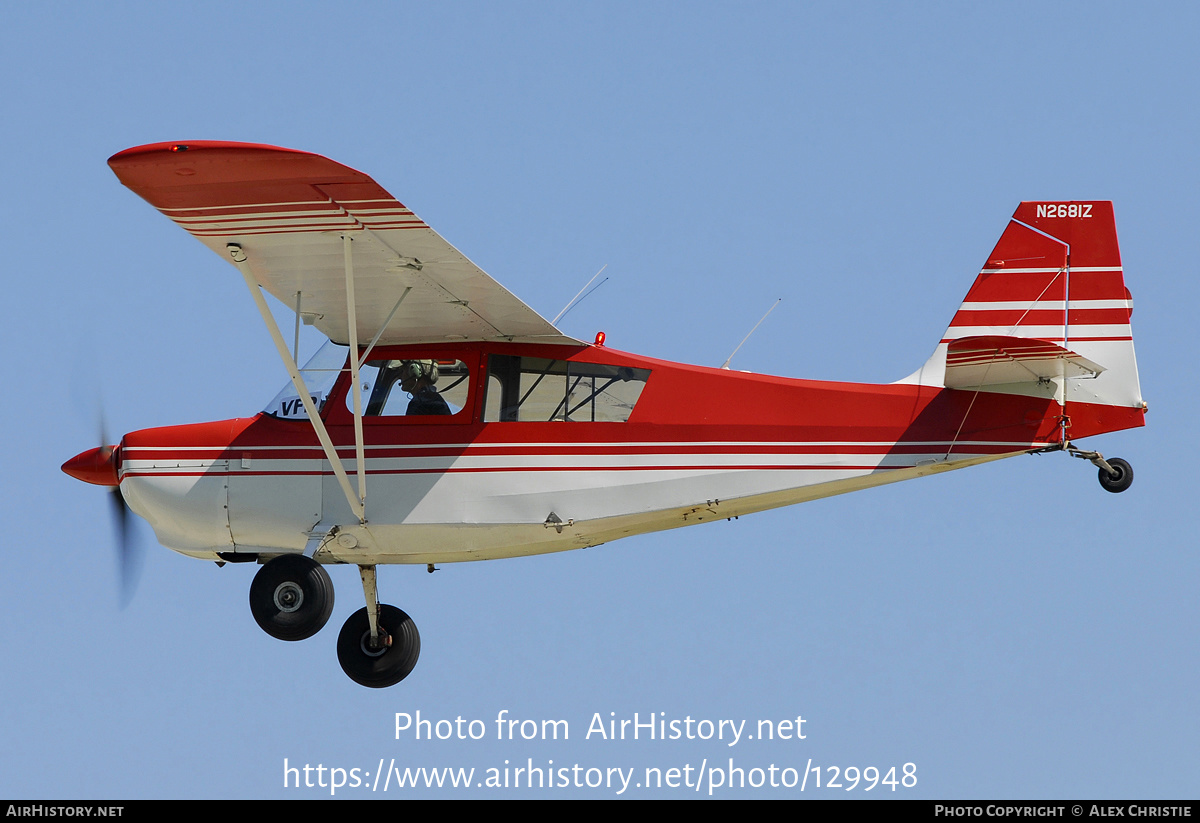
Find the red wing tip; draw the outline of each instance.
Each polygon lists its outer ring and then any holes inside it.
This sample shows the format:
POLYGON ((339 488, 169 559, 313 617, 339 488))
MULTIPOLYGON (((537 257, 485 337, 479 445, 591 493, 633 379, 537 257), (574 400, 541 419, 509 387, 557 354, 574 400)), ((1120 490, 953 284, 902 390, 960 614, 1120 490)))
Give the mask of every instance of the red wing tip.
POLYGON ((254 152, 258 151, 276 153, 280 152, 304 155, 312 155, 308 152, 265 144, 223 141, 200 140, 180 141, 161 142, 132 147, 119 152, 110 157, 108 161, 110 166, 133 160, 144 159, 149 155, 168 153, 227 151, 254 152))

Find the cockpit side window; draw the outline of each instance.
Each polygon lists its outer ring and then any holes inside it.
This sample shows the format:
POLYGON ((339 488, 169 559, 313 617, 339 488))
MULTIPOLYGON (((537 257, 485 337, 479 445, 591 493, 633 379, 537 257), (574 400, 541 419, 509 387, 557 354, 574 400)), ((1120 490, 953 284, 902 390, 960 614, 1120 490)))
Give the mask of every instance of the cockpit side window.
MULTIPOLYGON (((470 370, 463 361, 455 359, 413 359, 409 360, 370 360, 360 370, 364 417, 429 417, 458 415, 467 406, 470 383, 470 370)), ((346 392, 346 407, 353 412, 353 392, 346 392)))
POLYGON ((505 355, 491 355, 488 360, 488 374, 484 414, 484 422, 522 421, 627 422, 650 374, 649 370, 629 367, 505 355))

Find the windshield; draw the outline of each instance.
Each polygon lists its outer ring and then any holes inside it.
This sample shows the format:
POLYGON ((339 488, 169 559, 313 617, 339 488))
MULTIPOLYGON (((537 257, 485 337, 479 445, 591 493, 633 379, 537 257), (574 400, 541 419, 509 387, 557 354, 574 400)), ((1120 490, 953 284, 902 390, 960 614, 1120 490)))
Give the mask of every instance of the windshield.
MULTIPOLYGON (((328 341, 307 361, 300 373, 304 383, 318 410, 322 409, 326 398, 346 363, 348 347, 328 341)), ((307 419, 308 415, 289 378, 282 389, 263 410, 267 414, 283 419, 307 419)))

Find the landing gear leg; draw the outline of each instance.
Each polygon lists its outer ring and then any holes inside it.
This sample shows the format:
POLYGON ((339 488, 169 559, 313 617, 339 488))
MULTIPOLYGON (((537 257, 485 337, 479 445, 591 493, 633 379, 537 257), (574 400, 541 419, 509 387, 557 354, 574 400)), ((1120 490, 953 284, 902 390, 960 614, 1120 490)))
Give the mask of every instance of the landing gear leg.
POLYGON ((359 566, 367 606, 353 614, 345 623, 339 635, 337 646, 339 662, 347 676, 361 685, 373 688, 386 688, 400 682, 412 671, 418 659, 420 650, 420 637, 414 622, 404 611, 392 606, 378 603, 375 566, 359 566))

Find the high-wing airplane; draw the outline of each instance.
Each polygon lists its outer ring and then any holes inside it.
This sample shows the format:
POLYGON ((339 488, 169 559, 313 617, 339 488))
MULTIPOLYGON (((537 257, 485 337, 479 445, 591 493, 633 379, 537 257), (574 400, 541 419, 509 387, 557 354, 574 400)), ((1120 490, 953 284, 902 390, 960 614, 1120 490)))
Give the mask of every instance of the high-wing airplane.
POLYGON ((141 430, 72 458, 62 469, 83 481, 114 487, 166 547, 201 560, 262 563, 250 587, 251 612, 266 633, 286 641, 311 637, 329 620, 335 594, 324 564, 357 564, 367 605, 345 621, 336 648, 345 673, 364 686, 387 687, 407 677, 419 657, 419 634, 408 614, 377 601, 376 568, 380 563, 433 564, 511 557, 589 547, 632 535, 722 519, 1029 453, 1059 451, 1094 462, 1104 490, 1123 492, 1133 480, 1131 465, 1073 445, 1085 436, 1143 426, 1144 414, 1112 206, 1106 202, 1021 202, 928 361, 907 378, 883 385, 799 380, 651 360, 566 336, 487 275, 366 175, 314 154, 263 145, 205 142, 151 144, 119 152, 108 161, 120 181, 235 267, 242 275, 291 379, 266 410, 250 418, 141 430), (302 368, 264 301, 263 288, 296 311, 296 325, 311 324, 330 339, 302 368))

